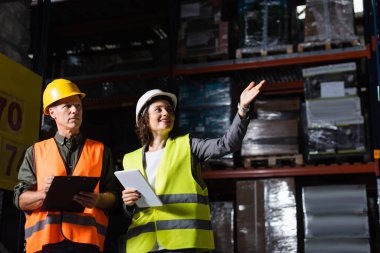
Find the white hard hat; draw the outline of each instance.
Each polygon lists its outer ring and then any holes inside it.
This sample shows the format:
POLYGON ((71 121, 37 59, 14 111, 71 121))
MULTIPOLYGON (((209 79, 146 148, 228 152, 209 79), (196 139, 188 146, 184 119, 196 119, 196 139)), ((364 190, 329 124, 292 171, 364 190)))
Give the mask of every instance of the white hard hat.
POLYGON ((167 97, 172 101, 174 111, 176 108, 177 102, 177 98, 174 94, 162 91, 163 90, 158 89, 155 89, 148 91, 140 97, 137 103, 136 110, 136 123, 138 120, 138 116, 142 113, 141 111, 148 102, 153 98, 159 96, 163 96, 167 97))

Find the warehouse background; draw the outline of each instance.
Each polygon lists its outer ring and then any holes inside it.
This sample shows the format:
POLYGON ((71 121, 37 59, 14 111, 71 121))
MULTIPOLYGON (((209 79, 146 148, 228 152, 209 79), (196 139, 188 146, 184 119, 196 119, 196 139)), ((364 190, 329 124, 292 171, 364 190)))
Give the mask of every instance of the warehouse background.
MULTIPOLYGON (((140 147, 134 132, 134 107, 139 96, 150 88, 159 88, 176 93, 179 99, 175 130, 179 133, 191 131, 194 136, 214 138, 225 132, 235 114, 238 95, 250 81, 268 80, 264 90, 252 106, 251 122, 241 150, 225 157, 204 163, 204 177, 209 187, 217 252, 324 252, 336 246, 336 252, 379 252, 378 182, 380 137, 378 129, 380 125, 380 104, 378 98, 379 72, 377 1, 321 0, 190 0, 173 1, 127 0, 88 1, 84 0, 40 1, 14 0, 0 3, 0 52, 27 68, 41 75, 45 86, 53 78, 62 77, 75 81, 86 94, 83 131, 90 137, 100 140, 110 146, 119 170, 123 154, 140 147)), ((12 191, 1 190, 0 242, 11 252, 21 252, 23 241, 22 215, 12 206, 12 191)), ((128 222, 118 209, 112 216, 107 252, 117 252, 124 248, 123 238, 128 222)), ((55 129, 51 119, 41 115, 40 140, 54 135, 55 129)))

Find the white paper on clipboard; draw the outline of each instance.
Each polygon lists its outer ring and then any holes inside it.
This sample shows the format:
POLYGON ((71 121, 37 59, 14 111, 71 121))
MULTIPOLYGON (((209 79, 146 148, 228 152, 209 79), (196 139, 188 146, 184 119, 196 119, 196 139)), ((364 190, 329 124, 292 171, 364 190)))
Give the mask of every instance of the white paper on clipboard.
POLYGON ((141 197, 136 203, 138 207, 147 207, 162 206, 163 204, 144 177, 139 170, 135 170, 121 171, 117 171, 114 173, 115 175, 124 187, 124 188, 128 187, 137 189, 141 193, 141 197))

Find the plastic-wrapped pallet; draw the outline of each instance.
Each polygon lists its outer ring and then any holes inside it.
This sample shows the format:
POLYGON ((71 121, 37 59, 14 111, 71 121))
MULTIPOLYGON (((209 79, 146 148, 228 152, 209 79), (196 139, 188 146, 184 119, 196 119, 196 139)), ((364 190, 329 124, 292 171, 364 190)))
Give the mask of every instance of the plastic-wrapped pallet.
POLYGON ((306 100, 306 111, 307 115, 308 127, 311 127, 327 125, 334 125, 353 122, 362 123, 363 121, 363 117, 361 114, 361 107, 360 98, 356 96, 352 97, 347 97, 327 99, 313 100, 306 100))
POLYGON ((304 79, 305 87, 305 99, 318 99, 328 98, 349 96, 353 96, 357 95, 357 68, 355 62, 347 62, 349 63, 334 64, 315 67, 307 68, 302 69, 302 74, 304 79))
POLYGON ((305 21, 305 34, 304 38, 305 42, 345 41, 353 41, 359 38, 355 35, 354 22, 353 0, 306 0, 305 21))
POLYGON ((304 68, 302 71, 305 83, 305 92, 304 129, 306 144, 306 152, 308 159, 324 157, 335 157, 339 154, 351 155, 356 154, 362 154, 366 152, 365 128, 364 118, 362 114, 360 97, 358 96, 356 63, 351 62, 345 63, 319 66, 310 68, 304 68))
POLYGON ((268 253, 278 252, 297 253, 297 225, 295 191, 295 184, 293 178, 274 178, 272 179, 238 181, 236 186, 237 224, 237 253, 253 252, 268 253))
POLYGON ((181 133, 186 133, 190 132, 197 137, 202 138, 212 138, 221 137, 227 130, 231 124, 231 118, 232 114, 230 106, 219 106, 211 107, 206 110, 204 106, 197 110, 193 110, 179 109, 179 115, 178 126, 181 133))
POLYGON ((287 1, 281 0, 260 0, 256 1, 244 0, 240 0, 238 4, 239 11, 240 45, 239 45, 241 53, 253 53, 258 52, 254 49, 264 49, 264 50, 277 48, 284 45, 289 44, 289 30, 288 28, 289 18, 287 1))
POLYGON ((310 186, 302 188, 304 227, 305 253, 322 253, 326 252, 333 253, 344 252, 357 253, 370 252, 368 215, 367 196, 365 185, 325 185, 323 186, 310 186))
POLYGON ((298 119, 291 119, 289 120, 251 120, 248 126, 247 132, 243 140, 241 151, 241 156, 275 155, 292 154, 297 154, 299 150, 298 139, 298 119))
POLYGON ((133 46, 133 49, 127 51, 117 52, 111 50, 106 53, 103 51, 97 52, 89 48, 84 48, 78 49, 76 53, 66 55, 60 62, 61 67, 59 71, 64 75, 84 75, 94 73, 117 71, 128 69, 129 71, 149 67, 155 64, 155 60, 159 63, 152 51, 140 46, 133 46))
POLYGON ((178 123, 180 132, 186 133, 190 132, 199 137, 211 137, 210 134, 212 135, 219 134, 219 137, 227 131, 231 123, 232 116, 231 102, 232 104, 231 85, 231 78, 212 78, 210 79, 188 80, 181 81, 178 94, 179 104, 179 119, 178 123))
POLYGON ((361 113, 360 97, 344 97, 344 98, 312 100, 306 100, 306 116, 307 120, 306 133, 308 141, 308 155, 329 154, 339 153, 343 154, 356 153, 362 153, 366 151, 366 146, 364 126, 364 119, 361 113))
POLYGON ((297 96, 293 98, 281 99, 258 99, 254 101, 254 106, 253 108, 255 112, 257 119, 262 120, 278 120, 297 119, 299 118, 300 106, 300 100, 297 96))
MULTIPOLYGON (((231 106, 232 102, 231 79, 228 77, 222 77, 220 78, 212 78, 191 80, 185 79, 180 82, 178 95, 179 103, 178 111, 179 113, 178 127, 180 133, 191 133, 193 137, 204 138, 220 138, 229 128, 234 115, 231 106)), ((224 160, 221 163, 231 167, 233 166, 233 154, 229 154, 220 159, 213 159, 212 163, 219 165, 220 160, 224 160)))
POLYGON ((239 3, 239 7, 240 17, 242 18, 241 25, 242 29, 241 34, 242 37, 241 42, 241 47, 268 47, 275 46, 279 44, 288 44, 288 20, 287 1, 277 0, 265 0, 255 1, 241 0, 239 3))
POLYGON ((297 96, 292 98, 274 99, 259 99, 255 101, 253 106, 256 117, 249 124, 247 132, 243 141, 242 152, 242 156, 276 154, 293 154, 298 153, 298 122, 300 106, 300 100, 297 96))
POLYGON ((210 202, 211 216, 211 220, 213 228, 215 244, 216 249, 212 252, 219 253, 229 253, 234 252, 234 247, 235 243, 234 238, 234 203, 226 201, 227 202, 210 202))
POLYGON ((180 21, 178 43, 179 44, 178 51, 178 55, 181 60, 202 56, 211 56, 215 55, 228 56, 228 22, 221 20, 221 1, 199 0, 182 0, 180 7, 180 21))

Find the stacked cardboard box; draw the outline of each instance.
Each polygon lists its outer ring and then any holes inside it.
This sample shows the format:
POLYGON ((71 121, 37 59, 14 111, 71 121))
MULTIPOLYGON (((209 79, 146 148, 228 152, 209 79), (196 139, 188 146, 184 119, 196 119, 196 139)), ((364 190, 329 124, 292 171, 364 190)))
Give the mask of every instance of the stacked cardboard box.
POLYGON ((366 149, 364 120, 361 110, 361 101, 357 94, 356 64, 353 61, 348 63, 322 66, 302 69, 305 83, 305 98, 306 96, 305 108, 306 117, 305 124, 305 136, 307 140, 307 154, 309 158, 314 156, 344 154, 363 153, 366 149))
POLYGON ((199 0, 182 0, 180 8, 180 22, 178 42, 178 58, 181 60, 201 56, 224 55, 228 55, 228 22, 222 21, 221 16, 221 1, 199 0))

